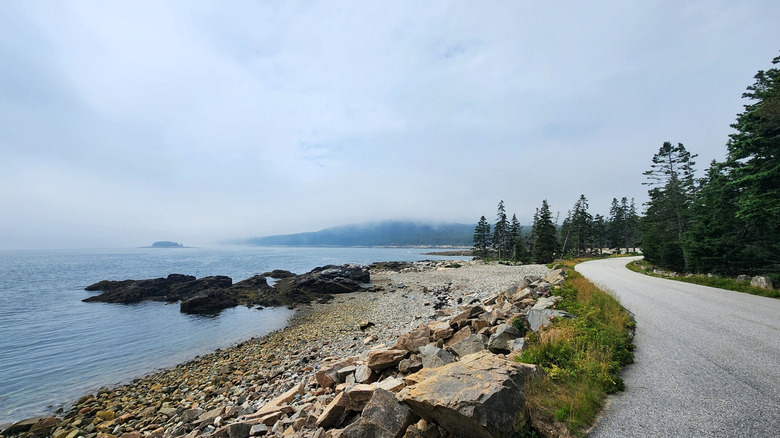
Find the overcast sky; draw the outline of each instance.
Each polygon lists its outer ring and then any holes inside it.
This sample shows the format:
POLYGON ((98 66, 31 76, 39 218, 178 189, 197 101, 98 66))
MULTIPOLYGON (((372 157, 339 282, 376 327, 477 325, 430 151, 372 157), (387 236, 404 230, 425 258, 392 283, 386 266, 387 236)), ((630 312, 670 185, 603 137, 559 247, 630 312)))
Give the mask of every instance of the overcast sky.
POLYGON ((779 1, 550 1, 456 2, 124 1, 0 2, 0 248, 122 247, 147 245, 156 240, 174 240, 189 245, 210 245, 224 239, 317 230, 336 225, 391 219, 476 223, 482 214, 493 221, 499 199, 526 225, 544 198, 563 217, 582 193, 589 199, 591 213, 607 214, 612 197, 635 197, 638 205, 647 200, 643 174, 663 141, 681 142, 698 157, 698 168, 703 170, 712 159, 723 159, 731 124, 746 102, 740 97, 759 69, 768 69, 780 49, 779 1))

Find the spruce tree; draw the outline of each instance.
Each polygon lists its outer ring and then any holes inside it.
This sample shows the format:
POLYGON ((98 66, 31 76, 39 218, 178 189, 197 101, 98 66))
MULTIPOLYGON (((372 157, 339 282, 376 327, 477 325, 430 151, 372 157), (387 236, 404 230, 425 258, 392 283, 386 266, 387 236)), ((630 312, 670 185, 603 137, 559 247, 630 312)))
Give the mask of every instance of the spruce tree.
MULTIPOLYGON (((731 135, 727 145, 728 187, 735 195, 735 215, 744 228, 740 243, 744 257, 751 259, 749 263, 760 271, 769 272, 780 272, 780 69, 775 67, 765 71, 761 70, 755 75, 755 81, 742 96, 751 101, 737 117, 736 123, 731 125, 737 132, 731 135)), ((775 65, 780 64, 780 56, 771 61, 775 65)))
POLYGON ((485 216, 481 216, 479 221, 475 228, 473 239, 473 246, 472 251, 476 256, 484 258, 488 257, 491 240, 490 224, 486 220, 485 216))
POLYGON ((565 252, 568 246, 570 255, 577 256, 586 254, 591 243, 592 225, 593 217, 588 211, 588 202, 584 195, 581 195, 574 205, 562 227, 562 235, 564 239, 563 251, 565 252))
POLYGON ((497 215, 493 233, 492 244, 494 249, 497 253, 498 258, 506 257, 509 252, 510 244, 509 224, 507 218, 505 210, 504 202, 502 199, 497 206, 497 215))
POLYGON ((693 160, 696 156, 687 151, 681 142, 675 146, 666 141, 652 159, 651 169, 643 173, 649 180, 643 185, 650 185, 648 206, 643 223, 643 253, 648 261, 676 271, 685 271, 688 265, 687 254, 683 245, 683 236, 690 222, 689 206, 693 200, 695 192, 693 160))
POLYGON ((731 178, 728 172, 728 167, 713 160, 704 178, 700 181, 698 195, 691 206, 691 215, 695 219, 686 232, 685 243, 689 257, 690 270, 702 273, 714 273, 731 276, 735 276, 742 272, 750 272, 750 267, 755 261, 746 253, 743 243, 744 223, 734 215, 737 210, 736 201, 739 195, 735 187, 730 184, 731 178))
POLYGON ((522 227, 514 214, 513 215, 509 226, 510 242, 511 240, 510 248, 512 261, 526 261, 527 257, 527 253, 524 239, 522 235, 522 227))
POLYGON ((542 205, 535 216, 534 224, 532 232, 534 240, 532 254, 534 262, 539 263, 551 263, 555 258, 555 253, 558 246, 556 227, 552 220, 552 215, 547 200, 543 200, 542 205))
POLYGON ((600 214, 596 214, 594 217, 592 231, 593 229, 593 245, 598 250, 598 254, 602 254, 602 249, 605 248, 608 243, 607 223, 604 217, 600 214))

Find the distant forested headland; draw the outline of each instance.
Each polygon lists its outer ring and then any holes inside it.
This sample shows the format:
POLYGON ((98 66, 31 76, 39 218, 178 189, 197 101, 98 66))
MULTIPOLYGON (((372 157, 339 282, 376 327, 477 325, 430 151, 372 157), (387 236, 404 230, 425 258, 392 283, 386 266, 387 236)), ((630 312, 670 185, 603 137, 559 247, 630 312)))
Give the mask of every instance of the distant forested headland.
POLYGON ((471 246, 474 224, 430 224, 414 222, 388 221, 371 224, 340 226, 312 232, 251 238, 238 241, 233 243, 264 246, 471 246))

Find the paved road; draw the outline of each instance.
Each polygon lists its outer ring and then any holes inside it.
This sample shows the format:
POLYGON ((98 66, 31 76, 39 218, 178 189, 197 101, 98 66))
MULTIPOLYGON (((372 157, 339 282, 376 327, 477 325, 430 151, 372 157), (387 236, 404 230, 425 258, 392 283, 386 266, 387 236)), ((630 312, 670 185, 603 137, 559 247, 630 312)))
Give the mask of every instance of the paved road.
POLYGON ((780 437, 780 300, 651 277, 629 271, 625 266, 631 259, 622 258, 593 261, 580 264, 575 268, 591 281, 613 291, 624 306, 635 314, 637 324, 636 337, 636 363, 626 368, 623 375, 627 385, 627 391, 611 397, 604 416, 589 437, 780 437))

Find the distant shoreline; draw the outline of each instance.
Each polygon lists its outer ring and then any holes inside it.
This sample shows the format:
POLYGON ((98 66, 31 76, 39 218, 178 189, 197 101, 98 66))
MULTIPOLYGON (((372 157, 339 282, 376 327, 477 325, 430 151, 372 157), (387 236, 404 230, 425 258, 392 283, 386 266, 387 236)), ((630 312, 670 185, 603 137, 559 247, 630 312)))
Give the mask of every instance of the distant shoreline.
POLYGON ((472 250, 470 249, 453 250, 445 251, 440 251, 424 253, 424 255, 447 256, 454 256, 461 257, 465 256, 469 257, 473 256, 472 250))

